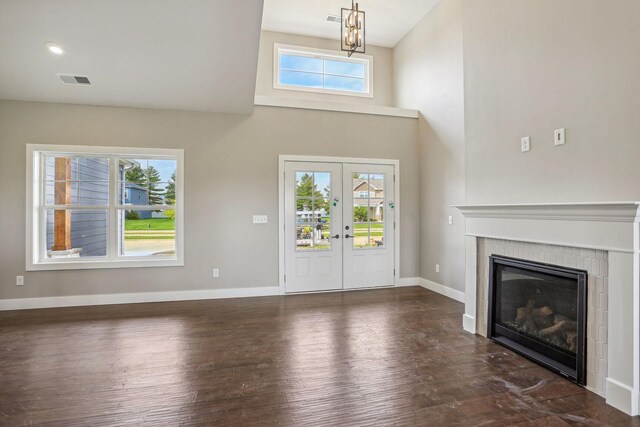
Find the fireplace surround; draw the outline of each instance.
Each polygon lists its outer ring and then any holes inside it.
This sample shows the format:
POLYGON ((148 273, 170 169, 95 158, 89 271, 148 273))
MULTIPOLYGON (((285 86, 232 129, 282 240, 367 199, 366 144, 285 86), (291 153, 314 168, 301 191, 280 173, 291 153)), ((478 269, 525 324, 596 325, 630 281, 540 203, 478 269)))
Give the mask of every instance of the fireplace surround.
POLYGON ((488 316, 488 256, 496 251, 487 251, 487 247, 499 244, 516 252, 503 255, 559 265, 588 270, 589 305, 588 316, 592 320, 588 329, 593 335, 588 339, 587 360, 591 361, 587 376, 587 386, 605 397, 607 403, 631 415, 639 415, 640 373, 640 202, 620 202, 491 205, 472 205, 456 206, 465 217, 465 312, 462 325, 467 332, 486 335, 488 316))
POLYGON ((496 255, 490 255, 489 260, 489 281, 488 338, 564 376, 581 385, 586 385, 586 363, 587 285, 587 271, 496 255))

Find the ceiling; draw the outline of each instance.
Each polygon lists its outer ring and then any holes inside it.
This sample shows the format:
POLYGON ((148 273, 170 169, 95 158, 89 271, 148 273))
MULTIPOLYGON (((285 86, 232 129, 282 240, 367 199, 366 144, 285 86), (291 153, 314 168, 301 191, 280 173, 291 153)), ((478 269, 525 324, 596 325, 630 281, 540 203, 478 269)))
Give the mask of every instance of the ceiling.
MULTIPOLYGON (((323 22, 328 14, 340 16, 340 8, 350 8, 351 0, 264 0, 264 11, 262 23, 263 30, 297 34, 334 39, 338 40, 340 33, 340 24, 323 22)), ((439 0, 358 0, 359 8, 365 11, 366 17, 366 44, 388 47, 394 47, 432 8, 439 0)))
POLYGON ((1 0, 0 5, 0 99, 39 101, 96 105, 175 109, 232 113, 250 113, 253 107, 263 0, 1 0), (56 73, 68 73, 89 76, 92 86, 64 86, 56 73), (60 44, 67 52, 61 56, 52 55, 44 45, 48 40, 60 44))

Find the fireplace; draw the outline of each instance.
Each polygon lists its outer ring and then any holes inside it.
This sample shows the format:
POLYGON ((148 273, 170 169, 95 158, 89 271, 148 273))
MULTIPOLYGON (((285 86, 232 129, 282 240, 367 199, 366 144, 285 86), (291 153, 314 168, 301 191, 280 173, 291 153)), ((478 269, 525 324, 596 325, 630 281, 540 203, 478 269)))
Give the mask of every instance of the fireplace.
POLYGON ((587 271, 507 257, 492 255, 489 259, 489 284, 488 337, 493 340, 581 385, 586 385, 586 340, 587 298, 587 271))

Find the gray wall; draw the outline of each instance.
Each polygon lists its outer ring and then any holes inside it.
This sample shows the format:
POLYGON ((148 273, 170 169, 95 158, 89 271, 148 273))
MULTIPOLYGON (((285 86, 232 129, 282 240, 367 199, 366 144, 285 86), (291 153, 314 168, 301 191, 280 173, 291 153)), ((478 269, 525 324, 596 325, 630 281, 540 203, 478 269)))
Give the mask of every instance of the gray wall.
POLYGON ((467 203, 504 203, 639 200, 640 194, 640 2, 633 0, 485 0, 464 2, 465 119, 466 123, 467 203), (566 128, 567 145, 553 147, 553 131, 558 128, 566 128), (531 136, 531 152, 520 153, 520 138, 524 136, 531 136))
MULTIPOLYGON (((373 57, 373 75, 374 97, 372 98, 342 95, 326 94, 276 89, 273 88, 273 53, 274 43, 278 43, 327 50, 340 51, 339 40, 334 40, 273 32, 262 31, 260 43, 256 89, 256 96, 269 96, 281 98, 306 99, 348 103, 388 106, 392 106, 392 49, 368 45, 365 53, 373 57)), ((336 31, 339 31, 339 26, 336 26, 336 31)))
POLYGON ((400 159, 401 169, 401 258, 400 277, 418 276, 418 197, 417 120, 400 118, 318 111, 257 107, 252 116, 246 116, 21 102, 0 101, 0 182, 7 183, 3 187, 4 204, 0 217, 0 235, 4 236, 0 250, 0 299, 110 293, 165 291, 195 289, 277 286, 278 257, 277 206, 278 195, 277 178, 279 154, 325 155, 400 159), (26 143, 185 148, 185 267, 38 272, 25 273, 25 147, 26 143), (268 225, 252 225, 252 214, 268 214, 268 225), (344 129, 357 129, 355 140, 346 141, 344 129), (15 287, 15 275, 25 275, 25 287, 15 287), (220 279, 212 279, 210 270, 215 267, 220 268, 220 279))
POLYGON ((442 0, 406 35, 394 49, 394 86, 395 106, 418 109, 421 114, 419 123, 420 201, 420 275, 424 278, 463 291, 465 263, 464 252, 464 218, 451 205, 465 203, 465 152, 463 71, 462 0, 442 0), (453 216, 453 225, 448 224, 448 215, 453 216), (435 264, 440 264, 440 273, 435 273, 435 264))

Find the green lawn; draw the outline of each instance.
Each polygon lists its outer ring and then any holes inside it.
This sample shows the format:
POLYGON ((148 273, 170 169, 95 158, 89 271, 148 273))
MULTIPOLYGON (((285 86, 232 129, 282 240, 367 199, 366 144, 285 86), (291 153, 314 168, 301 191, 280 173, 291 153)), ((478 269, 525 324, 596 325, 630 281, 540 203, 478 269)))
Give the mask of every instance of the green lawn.
MULTIPOLYGON (((380 229, 383 228, 384 224, 381 222, 371 222, 371 229, 376 229, 376 228, 380 229)), ((367 223, 356 223, 358 224, 354 224, 354 229, 367 229, 367 223)))
POLYGON ((150 218, 152 219, 130 220, 125 220, 125 230, 175 230, 175 220, 167 218, 150 218))
POLYGON ((125 240, 174 240, 176 236, 172 235, 167 235, 169 236, 161 235, 156 235, 144 236, 136 235, 132 236, 128 235, 125 235, 125 240))

